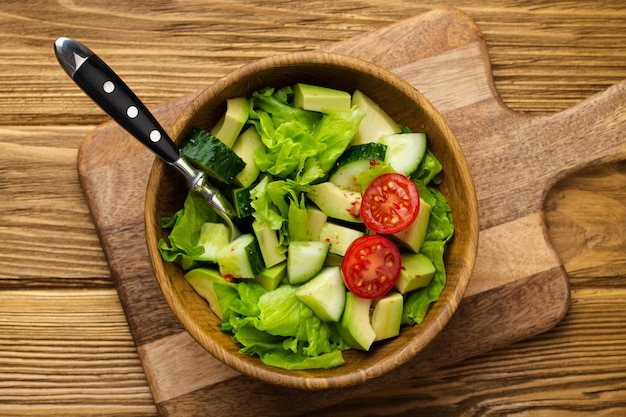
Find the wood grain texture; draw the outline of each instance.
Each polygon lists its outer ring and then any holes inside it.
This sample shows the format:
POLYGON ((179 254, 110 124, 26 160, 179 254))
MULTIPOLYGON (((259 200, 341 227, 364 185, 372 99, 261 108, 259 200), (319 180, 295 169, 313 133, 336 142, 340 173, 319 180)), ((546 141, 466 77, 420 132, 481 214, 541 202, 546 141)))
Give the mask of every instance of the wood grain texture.
MULTIPOLYGON (((0 354, 0 415, 152 415, 156 413, 145 379, 129 377, 119 390, 108 383, 91 383, 89 396, 70 370, 79 370, 85 379, 96 381, 139 358, 125 347, 111 347, 117 354, 96 366, 81 367, 98 359, 98 347, 119 331, 114 326, 104 325, 94 332, 91 320, 70 320, 73 332, 89 329, 94 348, 85 348, 82 360, 76 362, 63 346, 85 343, 66 332, 68 318, 89 310, 89 302, 103 289, 111 295, 100 299, 102 309, 123 319, 121 307, 75 172, 76 150, 86 133, 107 119, 61 72, 52 55, 52 41, 63 34, 77 37, 99 50, 152 107, 185 95, 246 62, 275 53, 321 48, 439 6, 450 5, 466 10, 478 24, 488 47, 496 89, 507 106, 517 111, 552 113, 569 107, 626 79, 626 14, 621 1, 566 1, 498 0, 486 3, 473 0, 437 1, 357 1, 277 2, 141 1, 137 2, 93 1, 53 2, 29 0, 0 4, 0 97, 0 142, 21 156, 0 152, 0 234, 0 286, 13 301, 3 310, 2 329, 4 344, 0 354), (28 395, 11 396, 11 387, 23 389, 28 395), (21 315, 25 308, 39 308, 40 314, 21 315), (32 295, 43 290, 55 303, 32 295), (49 332, 36 324, 48 316, 49 332), (219 58, 209 66, 203 64, 211 55, 219 58), (67 148, 53 157, 51 147, 67 148), (32 186, 39 181, 45 184, 45 192, 32 186)), ((566 269, 572 288, 572 303, 566 318, 552 331, 409 381, 380 385, 378 390, 320 411, 316 415, 504 415, 551 416, 596 415, 621 416, 626 412, 624 378, 618 365, 626 360, 623 319, 625 231, 624 165, 619 163, 594 167, 583 173, 574 173, 550 190, 545 207, 548 235, 566 269)), ((129 331, 119 337, 132 344, 129 331)))

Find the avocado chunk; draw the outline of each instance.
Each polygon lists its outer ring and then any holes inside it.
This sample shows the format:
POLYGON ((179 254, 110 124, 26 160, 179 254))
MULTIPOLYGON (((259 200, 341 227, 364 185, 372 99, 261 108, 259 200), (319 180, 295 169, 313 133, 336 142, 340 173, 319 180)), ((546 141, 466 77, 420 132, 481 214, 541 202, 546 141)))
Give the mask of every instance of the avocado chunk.
POLYGON ((329 252, 337 255, 344 256, 348 248, 352 243, 355 240, 364 235, 364 233, 357 230, 330 222, 325 222, 320 231, 319 240, 327 242, 330 244, 329 252))
POLYGON ((287 275, 287 262, 283 262, 268 268, 267 268, 258 274, 254 280, 267 290, 271 291, 277 288, 281 282, 287 275))
POLYGON ((220 285, 232 288, 232 291, 221 291, 220 294, 231 294, 234 298, 237 292, 235 284, 227 281, 215 270, 207 268, 196 268, 186 273, 184 276, 186 280, 199 295, 207 301, 212 311, 221 319, 223 319, 223 312, 219 302, 218 292, 213 288, 217 285, 220 285))
POLYGON ((226 100, 226 112, 218 121, 214 127, 210 130, 211 134, 215 136, 227 146, 231 148, 239 135, 244 125, 248 118, 248 100, 244 97, 239 97, 226 100))
POLYGON ((268 268, 278 264, 286 260, 287 259, 278 241, 277 232, 269 227, 267 224, 262 224, 255 220, 252 224, 253 231, 257 239, 265 265, 268 268))
POLYGON ((421 253, 403 253, 401 256, 402 269, 399 277, 395 284, 395 287, 401 294, 405 294, 411 291, 428 286, 436 271, 435 267, 428 257, 421 253))
POLYGON ((431 209, 430 205, 422 199, 420 197, 420 207, 416 219, 405 229, 392 235, 401 245, 415 253, 418 253, 424 241, 430 217, 431 209))
POLYGON ((344 311, 340 322, 336 324, 336 328, 345 342, 353 348, 368 351, 377 336, 373 329, 370 320, 370 308, 373 300, 361 298, 347 291, 344 311))
POLYGON ((290 284, 300 284, 306 282, 318 273, 322 269, 329 250, 329 243, 324 241, 295 241, 289 243, 287 264, 288 269, 287 273, 290 284))
POLYGON ((333 112, 348 112, 351 108, 351 97, 349 93, 344 91, 324 87, 300 83, 294 86, 294 106, 306 110, 326 113, 333 112))
POLYGON ((384 296, 375 302, 373 312, 371 318, 372 327, 376 335, 375 341, 381 340, 398 336, 400 332, 403 308, 403 295, 394 291, 388 293, 384 296))
POLYGON ((321 320, 329 322, 338 322, 344 310, 346 295, 346 291, 339 266, 325 267, 314 277, 296 290, 296 296, 313 311, 321 320))
POLYGON ((401 132, 399 125, 377 104, 362 92, 358 90, 352 94, 352 105, 356 106, 365 112, 365 116, 361 122, 359 128, 350 145, 364 144, 370 142, 378 142, 379 137, 401 132))
POLYGON ((314 203, 328 216, 337 219, 357 223, 363 223, 360 214, 360 209, 362 197, 359 192, 344 190, 332 182, 324 182, 318 184, 312 185, 307 195, 310 200, 314 203))
POLYGON ((236 140, 232 148, 232 149, 245 163, 245 167, 236 175, 234 182, 240 186, 245 188, 250 187, 259 176, 260 174, 260 169, 254 160, 254 155, 256 151, 264 147, 260 136, 257 132, 255 127, 251 126, 242 133, 236 140))

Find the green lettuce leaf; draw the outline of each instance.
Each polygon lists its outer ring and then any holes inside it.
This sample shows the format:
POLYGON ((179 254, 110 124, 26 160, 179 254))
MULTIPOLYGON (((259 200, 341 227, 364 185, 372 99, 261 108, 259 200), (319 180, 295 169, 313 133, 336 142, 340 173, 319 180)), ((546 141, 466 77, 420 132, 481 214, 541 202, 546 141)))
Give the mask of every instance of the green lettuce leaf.
POLYGON ((182 255, 186 256, 192 259, 200 255, 204 252, 204 248, 198 245, 202 225, 207 222, 218 222, 222 220, 219 217, 198 191, 192 190, 187 195, 184 203, 184 207, 178 211, 173 216, 162 218, 161 223, 162 228, 172 228, 168 238, 170 244, 161 238, 158 246, 162 257, 167 261, 174 262, 182 255))
POLYGON ((349 111, 324 114, 292 107, 293 92, 290 86, 276 92, 272 89, 264 89, 254 93, 250 101, 249 120, 256 128, 265 147, 254 154, 255 161, 261 170, 281 179, 291 179, 300 184, 309 184, 325 176, 339 157, 345 150, 356 133, 361 120, 365 115, 363 111, 355 107, 349 111))
POLYGON ((337 333, 334 326, 319 319, 311 310, 295 296, 296 286, 285 285, 269 292, 255 282, 242 281, 237 284, 237 297, 233 298, 232 286, 214 286, 216 292, 225 292, 217 297, 225 314, 219 329, 231 334, 234 341, 242 345, 241 352, 250 355, 257 355, 266 364, 285 369, 331 368, 343 364, 344 360, 341 352, 349 347, 337 333))

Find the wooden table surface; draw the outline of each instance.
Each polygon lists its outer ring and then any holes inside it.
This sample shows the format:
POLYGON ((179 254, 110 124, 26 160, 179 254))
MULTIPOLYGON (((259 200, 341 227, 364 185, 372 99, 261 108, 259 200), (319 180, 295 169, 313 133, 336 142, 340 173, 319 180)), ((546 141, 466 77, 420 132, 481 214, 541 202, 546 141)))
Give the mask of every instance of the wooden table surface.
MULTIPOLYGON (((548 113, 563 110, 626 79, 626 8, 622 0, 545 1, 540 0, 452 1, 369 0, 251 1, 59 1, 30 0, 0 3, 0 241, 0 415, 155 415, 157 411, 79 182, 76 167, 77 151, 86 134, 108 119, 66 76, 56 62, 51 44, 59 36, 70 36, 85 42, 108 62, 150 107, 197 90, 245 63, 278 53, 319 49, 437 7, 452 6, 467 12, 481 28, 489 51, 496 88, 504 102, 514 111, 548 113)), ((579 171, 555 186, 545 198, 545 214, 549 238, 562 261, 571 283, 571 308, 562 322, 546 333, 436 371, 429 377, 381 387, 376 392, 342 402, 316 414, 340 416, 365 415, 512 415, 521 416, 626 415, 626 163, 622 162, 579 171)))

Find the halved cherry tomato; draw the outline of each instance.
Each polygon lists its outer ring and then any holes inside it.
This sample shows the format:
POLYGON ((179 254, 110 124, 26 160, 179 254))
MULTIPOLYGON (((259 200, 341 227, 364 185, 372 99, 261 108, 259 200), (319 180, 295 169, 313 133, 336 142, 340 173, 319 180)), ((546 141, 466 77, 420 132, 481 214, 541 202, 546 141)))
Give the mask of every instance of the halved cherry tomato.
POLYGON ((352 293, 361 298, 372 299, 381 297, 393 287, 399 277, 401 269, 401 261, 399 249, 389 239, 379 235, 366 235, 355 240, 348 248, 343 259, 341 267, 345 285, 352 293))
POLYGON ((369 229, 377 233, 386 234, 398 233, 408 227, 415 219, 418 213, 420 205, 419 194, 413 182, 406 176, 396 173, 388 173, 375 178, 365 190, 362 200, 360 213, 364 223, 369 229))

